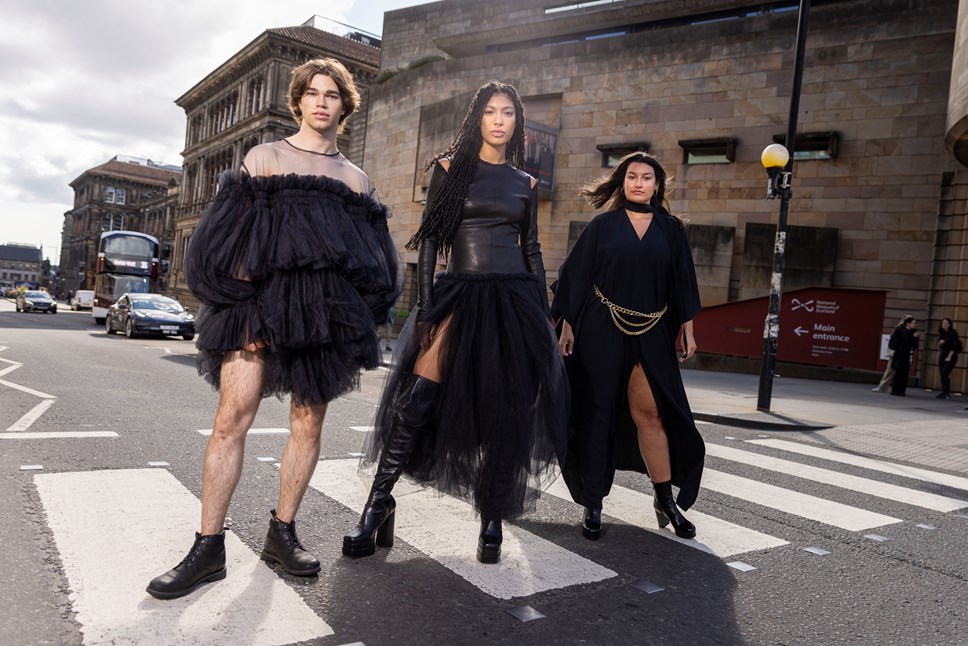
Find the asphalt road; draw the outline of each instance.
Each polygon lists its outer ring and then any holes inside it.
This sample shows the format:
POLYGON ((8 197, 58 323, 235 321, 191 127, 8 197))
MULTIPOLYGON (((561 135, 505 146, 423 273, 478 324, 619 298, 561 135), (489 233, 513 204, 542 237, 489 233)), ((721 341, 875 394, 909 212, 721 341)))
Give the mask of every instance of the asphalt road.
MULTIPOLYGON (((669 532, 658 532, 648 504, 651 488, 639 475, 619 474, 616 493, 605 505, 606 534, 597 543, 584 540, 576 530, 581 508, 549 491, 535 512, 510 527, 509 556, 499 567, 476 563, 474 519, 463 504, 400 485, 396 546, 354 561, 340 556, 341 538, 358 520, 357 501, 366 479, 356 475, 355 461, 371 422, 384 371, 365 374, 361 390, 332 403, 325 423, 322 459, 298 517, 299 537, 324 565, 318 578, 289 577, 256 561, 276 497, 284 433, 249 435, 243 478, 230 509, 231 531, 241 542, 233 552, 250 560, 229 567, 229 578, 173 605, 151 599, 142 591, 149 578, 173 566, 191 545, 202 458, 218 397, 195 372, 193 343, 177 339, 129 339, 108 335, 84 313, 18 314, 10 302, 0 301, 0 506, 1 641, 12 644, 179 643, 451 644, 955 644, 968 640, 966 557, 968 550, 968 502, 941 511, 929 494, 968 501, 968 482, 915 471, 845 463, 756 442, 783 436, 706 424, 700 428, 710 447, 704 491, 690 516, 699 528, 699 545, 669 539, 669 532), (812 466, 861 479, 832 485, 833 475, 806 477, 797 470, 812 466), (528 605, 545 617, 522 623, 507 611, 528 605), (643 581, 663 589, 650 594, 633 585, 643 581), (729 564, 739 561, 757 569, 744 572, 729 564), (787 460, 770 469, 763 459, 787 460), (872 533, 891 539, 881 542, 864 537, 872 533)), ((288 429, 288 401, 264 400, 254 429, 288 429)))

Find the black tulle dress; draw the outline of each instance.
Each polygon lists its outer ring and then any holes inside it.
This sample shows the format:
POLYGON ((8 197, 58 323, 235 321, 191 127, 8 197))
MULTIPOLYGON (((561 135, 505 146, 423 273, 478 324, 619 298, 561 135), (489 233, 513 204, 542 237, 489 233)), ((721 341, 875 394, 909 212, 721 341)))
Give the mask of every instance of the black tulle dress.
MULTIPOLYGON (((424 294, 424 310, 411 316, 401 335, 375 421, 376 430, 367 451, 367 461, 376 461, 391 430, 401 378, 413 370, 427 325, 446 325, 445 341, 439 355, 442 379, 435 432, 412 453, 403 472, 420 483, 472 500, 482 517, 511 519, 532 508, 536 497, 555 474, 556 455, 565 455, 568 402, 567 378, 549 317, 544 274, 536 228, 537 195, 527 174, 508 165, 478 162, 446 271, 438 274, 430 294, 424 294)), ((446 173, 438 163, 431 178, 427 201, 432 200, 446 173)), ((420 248, 423 262, 435 262, 437 245, 433 239, 420 248)))
POLYGON ((185 259, 185 271, 192 292, 203 305, 196 320, 199 373, 218 389, 223 355, 258 340, 267 341, 263 396, 290 394, 297 405, 327 403, 358 384, 360 368, 372 369, 380 365, 381 356, 374 328, 385 321, 390 307, 398 295, 398 255, 387 228, 388 209, 370 194, 354 191, 345 183, 327 176, 297 175, 251 176, 245 172, 222 173, 216 198, 194 231, 185 259))
POLYGON ((630 416, 627 395, 629 377, 634 366, 640 363, 650 384, 669 443, 672 483, 681 488, 676 503, 686 510, 697 500, 705 454, 704 443, 696 428, 680 374, 675 345, 681 324, 693 318, 701 307, 692 257, 681 221, 659 211, 640 240, 623 208, 597 215, 589 223, 560 269, 552 308, 556 317, 569 321, 576 337, 572 355, 565 359, 572 388, 571 435, 563 476, 576 503, 599 509, 611 486, 616 469, 646 472, 637 441, 637 430, 630 416), (595 286, 609 301, 636 312, 653 313, 668 307, 656 326, 635 337, 618 330, 609 310, 595 293, 595 286))

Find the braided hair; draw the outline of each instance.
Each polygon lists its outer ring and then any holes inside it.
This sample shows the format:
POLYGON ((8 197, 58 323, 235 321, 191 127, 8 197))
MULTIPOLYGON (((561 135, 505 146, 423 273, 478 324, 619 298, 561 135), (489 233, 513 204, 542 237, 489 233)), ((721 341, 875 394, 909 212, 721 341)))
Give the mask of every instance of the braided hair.
POLYGON ((475 175, 483 141, 481 127, 484 111, 490 99, 496 94, 503 94, 512 101, 515 111, 515 127, 506 149, 506 159, 514 168, 521 168, 524 160, 524 109, 517 91, 512 85, 492 80, 481 87, 471 102, 457 136, 449 148, 434 157, 426 167, 429 171, 440 158, 451 158, 451 164, 441 187, 436 193, 433 200, 427 203, 424 217, 418 229, 405 246, 410 250, 416 250, 423 241, 429 238, 437 238, 443 255, 447 257, 462 218, 463 206, 475 175))
POLYGON ((633 152, 623 157, 617 165, 607 174, 583 186, 580 191, 581 196, 586 198, 589 203, 597 208, 601 208, 607 204, 613 209, 622 208, 626 202, 623 190, 625 177, 630 165, 634 163, 643 163, 652 167, 655 173, 656 183, 656 192, 650 199, 649 205, 655 210, 659 210, 674 216, 670 208, 667 196, 672 180, 656 157, 646 152, 633 152))

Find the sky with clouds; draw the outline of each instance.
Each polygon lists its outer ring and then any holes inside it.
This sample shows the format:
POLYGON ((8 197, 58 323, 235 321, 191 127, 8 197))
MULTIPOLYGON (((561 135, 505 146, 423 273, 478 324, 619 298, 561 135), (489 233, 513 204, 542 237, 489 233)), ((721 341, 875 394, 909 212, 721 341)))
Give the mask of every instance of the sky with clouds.
POLYGON ((299 25, 315 14, 374 33, 382 34, 383 12, 420 4, 426 0, 289 0, 277 3, 252 0, 90 0, 67 2, 60 0, 14 0, 5 2, 0 27, 0 143, 0 244, 20 243, 43 246, 44 256, 58 264, 64 212, 73 208, 73 192, 68 184, 86 170, 121 154, 180 165, 186 124, 184 112, 173 101, 268 28, 299 25))

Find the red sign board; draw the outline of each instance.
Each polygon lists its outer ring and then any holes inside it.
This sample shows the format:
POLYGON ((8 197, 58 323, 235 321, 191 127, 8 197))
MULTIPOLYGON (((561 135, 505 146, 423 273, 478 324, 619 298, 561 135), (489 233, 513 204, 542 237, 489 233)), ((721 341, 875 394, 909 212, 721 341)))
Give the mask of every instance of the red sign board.
MULTIPOLYGON (((776 360, 864 370, 879 370, 884 365, 879 359, 881 334, 885 310, 886 292, 880 291, 834 288, 806 288, 782 294, 776 360)), ((696 339, 701 352, 746 357, 758 357, 763 355, 764 324, 768 309, 768 296, 704 308, 693 320, 696 339)))

